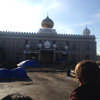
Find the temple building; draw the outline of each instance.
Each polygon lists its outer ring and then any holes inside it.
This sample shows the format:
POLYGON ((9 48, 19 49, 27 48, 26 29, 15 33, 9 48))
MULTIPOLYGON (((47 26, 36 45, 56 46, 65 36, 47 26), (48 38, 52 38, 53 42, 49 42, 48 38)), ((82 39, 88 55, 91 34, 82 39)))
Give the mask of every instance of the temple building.
POLYGON ((30 59, 32 59, 31 58, 36 60, 43 64, 52 64, 60 62, 67 62, 65 63, 73 62, 77 62, 81 60, 86 59, 96 60, 96 44, 95 35, 91 35, 90 32, 90 31, 87 27, 83 30, 83 34, 58 34, 54 28, 53 30, 54 23, 48 16, 42 21, 40 30, 36 33, 20 32, 12 32, 0 31, 0 62, 7 62, 11 63, 12 62, 17 63, 23 60, 30 59))

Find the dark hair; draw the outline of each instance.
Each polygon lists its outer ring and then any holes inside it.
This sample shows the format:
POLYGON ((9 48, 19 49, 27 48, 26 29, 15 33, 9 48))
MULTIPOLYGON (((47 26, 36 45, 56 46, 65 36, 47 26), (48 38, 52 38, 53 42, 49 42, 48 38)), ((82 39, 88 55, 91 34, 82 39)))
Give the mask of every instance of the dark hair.
POLYGON ((84 84, 88 83, 92 83, 91 84, 95 82, 96 82, 97 79, 99 75, 98 76, 99 72, 99 68, 97 64, 93 61, 89 60, 84 60, 80 62, 76 65, 75 70, 75 74, 77 79, 79 79, 79 80, 82 84, 86 83, 84 84))
POLYGON ((28 96, 24 96, 18 93, 14 93, 9 95, 8 95, 1 99, 2 100, 34 100, 32 98, 28 96))

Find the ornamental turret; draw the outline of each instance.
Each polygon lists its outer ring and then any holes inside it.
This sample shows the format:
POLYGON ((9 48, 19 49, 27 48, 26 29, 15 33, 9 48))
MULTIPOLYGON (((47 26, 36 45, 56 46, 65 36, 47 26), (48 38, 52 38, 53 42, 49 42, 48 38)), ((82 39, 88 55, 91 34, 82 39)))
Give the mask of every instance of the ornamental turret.
POLYGON ((90 31, 87 27, 86 25, 86 27, 83 31, 83 35, 90 35, 90 31))

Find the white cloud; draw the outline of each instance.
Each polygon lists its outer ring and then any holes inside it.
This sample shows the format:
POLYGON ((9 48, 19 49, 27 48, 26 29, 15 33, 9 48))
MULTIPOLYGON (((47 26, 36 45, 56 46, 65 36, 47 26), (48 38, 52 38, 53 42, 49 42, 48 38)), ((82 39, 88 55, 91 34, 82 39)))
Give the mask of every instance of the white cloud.
POLYGON ((17 31, 38 31, 38 28, 39 30, 41 24, 42 18, 47 17, 42 15, 45 13, 46 16, 47 11, 50 15, 50 12, 54 12, 55 10, 55 12, 60 9, 61 4, 60 3, 58 0, 52 0, 50 1, 46 0, 42 0, 42 2, 41 3, 37 3, 32 6, 28 5, 30 4, 24 3, 23 2, 25 1, 21 1, 21 2, 18 0, 0 0, 0 14, 1 12, 0 17, 0 30, 4 30, 17 31))
POLYGON ((75 34, 75 30, 73 30, 70 26, 63 23, 59 23, 57 22, 54 28, 55 28, 58 33, 61 34, 75 34))
POLYGON ((6 2, 6 0, 2 1, 0 1, 0 12, 1 12, 0 16, 1 14, 0 19, 0 27, 1 25, 0 29, 3 30, 23 31, 33 31, 33 29, 36 30, 36 28, 40 28, 39 27, 38 23, 40 23, 41 17, 40 18, 41 14, 41 7, 42 9, 41 5, 36 5, 32 7, 33 6, 29 6, 25 4, 22 4, 18 2, 15 1, 17 0, 9 0, 9 2, 6 2))
POLYGON ((92 25, 100 22, 100 13, 97 13, 92 16, 90 16, 90 19, 85 21, 81 22, 78 21, 78 23, 70 24, 68 25, 71 27, 78 27, 82 26, 83 27, 87 25, 88 27, 88 25, 92 25))

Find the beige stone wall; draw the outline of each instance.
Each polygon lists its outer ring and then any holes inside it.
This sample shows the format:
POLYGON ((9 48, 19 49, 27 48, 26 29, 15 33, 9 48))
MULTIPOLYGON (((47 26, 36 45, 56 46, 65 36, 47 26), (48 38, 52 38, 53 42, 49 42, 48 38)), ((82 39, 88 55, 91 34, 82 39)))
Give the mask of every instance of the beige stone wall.
POLYGON ((41 39, 42 43, 43 43, 47 40, 52 44, 53 44, 54 40, 57 46, 57 50, 64 50, 65 45, 68 44, 68 59, 70 60, 74 60, 79 61, 85 59, 86 59, 86 57, 93 60, 96 60, 96 47, 95 36, 89 35, 91 36, 77 35, 66 35, 68 34, 64 35, 58 34, 51 36, 53 35, 46 36, 42 35, 44 36, 34 33, 23 33, 7 32, 0 32, 0 49, 1 47, 4 51, 5 55, 5 61, 7 61, 16 62, 16 61, 18 58, 23 59, 24 55, 25 44, 27 40, 28 42, 29 40, 30 48, 31 53, 34 50, 38 50, 38 44, 41 39))

